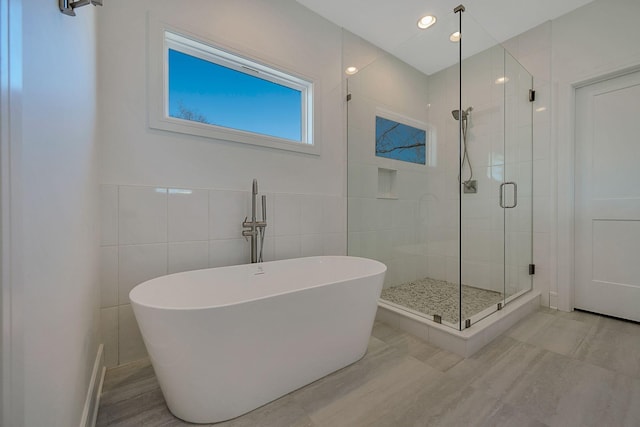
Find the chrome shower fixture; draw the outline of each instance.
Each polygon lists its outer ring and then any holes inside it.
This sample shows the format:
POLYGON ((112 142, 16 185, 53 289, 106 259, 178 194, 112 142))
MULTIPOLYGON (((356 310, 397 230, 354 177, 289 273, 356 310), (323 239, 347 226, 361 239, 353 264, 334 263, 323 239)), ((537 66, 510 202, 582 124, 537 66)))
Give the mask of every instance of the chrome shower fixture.
POLYGON ((242 235, 246 238, 250 237, 251 248, 250 257, 250 263, 263 262, 263 252, 265 233, 265 229, 267 225, 266 214, 266 195, 262 195, 261 199, 262 205, 262 221, 258 221, 256 217, 256 212, 258 192, 258 186, 257 179, 254 179, 252 183, 252 217, 250 222, 246 216, 242 224, 242 235), (260 245, 257 244, 259 240, 260 245))
MULTIPOLYGON (((473 109, 471 106, 466 109, 467 110, 462 111, 462 117, 463 121, 466 120, 471 111, 473 111, 473 109)), ((455 120, 459 120, 460 118, 460 110, 454 110, 453 109, 452 114, 455 120)))
POLYGON ((463 145, 462 150, 462 161, 460 167, 460 173, 458 176, 458 182, 463 184, 464 193, 477 193, 477 181, 473 179, 473 171, 467 148, 467 137, 468 117, 473 109, 470 105, 466 110, 453 110, 452 114, 455 120, 460 121, 460 128, 462 132, 462 141, 463 145), (465 163, 468 165, 469 173, 469 178, 461 182, 461 176, 465 163))
POLYGON ((103 6, 102 0, 78 0, 74 1, 66 0, 59 0, 59 8, 62 13, 69 16, 76 16, 76 15, 74 10, 79 7, 85 6, 91 4, 95 6, 103 6))

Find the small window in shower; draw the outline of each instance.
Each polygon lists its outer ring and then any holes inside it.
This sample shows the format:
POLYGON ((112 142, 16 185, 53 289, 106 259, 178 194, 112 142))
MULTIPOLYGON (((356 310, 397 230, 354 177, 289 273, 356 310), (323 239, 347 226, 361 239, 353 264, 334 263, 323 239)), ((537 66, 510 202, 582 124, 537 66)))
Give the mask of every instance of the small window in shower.
POLYGON ((426 147, 427 133, 424 126, 419 126, 416 121, 411 121, 413 125, 402 122, 377 114, 375 124, 375 133, 376 139, 375 144, 376 156, 425 165, 426 163, 426 147))
POLYGON ((313 82, 309 79, 300 77, 203 42, 164 29, 162 54, 163 86, 162 113, 151 117, 151 126, 161 129, 225 140, 234 141, 312 153, 317 152, 313 136, 313 82))

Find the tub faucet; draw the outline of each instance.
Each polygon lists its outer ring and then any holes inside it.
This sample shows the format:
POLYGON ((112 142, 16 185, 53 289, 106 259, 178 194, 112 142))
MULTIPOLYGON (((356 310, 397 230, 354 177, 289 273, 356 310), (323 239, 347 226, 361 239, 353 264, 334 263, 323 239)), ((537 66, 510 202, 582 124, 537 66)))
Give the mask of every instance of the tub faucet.
POLYGON ((248 221, 248 217, 245 218, 242 224, 243 229, 242 234, 245 238, 250 237, 251 245, 251 263, 262 262, 263 260, 263 250, 265 229, 267 225, 266 218, 266 195, 261 195, 262 215, 262 220, 258 221, 256 217, 256 208, 258 192, 258 188, 257 179, 254 179, 252 185, 252 216, 251 221, 248 221), (260 245, 258 248, 258 240, 260 240, 260 245))

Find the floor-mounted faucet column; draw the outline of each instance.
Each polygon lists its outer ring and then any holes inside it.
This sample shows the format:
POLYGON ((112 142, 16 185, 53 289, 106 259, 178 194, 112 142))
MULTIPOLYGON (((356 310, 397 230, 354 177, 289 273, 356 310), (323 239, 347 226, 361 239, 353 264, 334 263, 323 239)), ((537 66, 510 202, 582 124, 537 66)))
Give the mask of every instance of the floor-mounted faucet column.
POLYGON ((250 237, 251 249, 251 253, 250 257, 251 263, 262 262, 262 250, 264 242, 264 232, 267 225, 266 220, 266 196, 262 194, 262 220, 258 221, 256 217, 256 210, 258 191, 257 179, 254 179, 252 185, 252 212, 251 221, 248 221, 248 217, 246 217, 242 224, 243 227, 242 236, 246 237, 250 237), (260 248, 258 251, 258 238, 260 238, 260 248))

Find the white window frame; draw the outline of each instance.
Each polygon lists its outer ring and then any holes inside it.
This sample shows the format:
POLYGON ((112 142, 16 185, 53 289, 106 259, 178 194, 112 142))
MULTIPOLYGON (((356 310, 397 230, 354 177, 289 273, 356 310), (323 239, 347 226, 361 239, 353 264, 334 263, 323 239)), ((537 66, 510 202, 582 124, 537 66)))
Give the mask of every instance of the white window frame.
POLYGON ((237 53, 231 49, 220 45, 157 21, 150 20, 148 38, 149 59, 148 74, 148 115, 149 127, 161 130, 199 136, 217 140, 230 141, 298 152, 319 155, 320 150, 314 130, 314 113, 317 100, 315 94, 317 84, 311 79, 268 64, 263 60, 253 60, 237 53), (297 141, 231 128, 177 118, 169 116, 168 59, 169 48, 173 50, 253 76, 297 90, 301 92, 301 140, 297 141))

